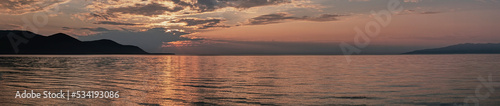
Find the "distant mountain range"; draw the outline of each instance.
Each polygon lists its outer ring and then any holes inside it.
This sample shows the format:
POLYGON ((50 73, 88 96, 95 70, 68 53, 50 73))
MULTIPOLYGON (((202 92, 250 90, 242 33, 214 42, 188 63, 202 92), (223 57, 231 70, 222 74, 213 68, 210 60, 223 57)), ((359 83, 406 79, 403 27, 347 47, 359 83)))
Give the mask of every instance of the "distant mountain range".
POLYGON ((110 40, 102 39, 104 40, 88 41, 81 41, 70 36, 62 33, 55 34, 50 36, 44 36, 27 31, 9 30, 0 30, 0 54, 150 54, 138 47, 129 45, 122 45, 110 40), (16 45, 18 46, 11 46, 16 45))
POLYGON ((402 54, 500 54, 500 43, 482 43, 476 44, 470 43, 466 43, 464 44, 460 44, 444 47, 440 48, 428 49, 418 50, 410 52, 404 53, 402 54))

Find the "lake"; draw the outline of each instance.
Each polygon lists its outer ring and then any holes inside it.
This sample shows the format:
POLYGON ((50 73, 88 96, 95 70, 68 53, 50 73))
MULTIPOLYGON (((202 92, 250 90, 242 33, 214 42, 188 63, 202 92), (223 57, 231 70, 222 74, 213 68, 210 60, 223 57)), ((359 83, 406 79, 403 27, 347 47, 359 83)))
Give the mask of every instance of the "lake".
POLYGON ((9 55, 0 56, 0 105, 144 105, 154 106, 161 105, 459 105, 465 102, 483 105, 500 105, 500 86, 487 86, 480 79, 488 81, 500 81, 500 55, 488 54, 481 54, 475 55, 367 55, 351 56, 352 62, 347 64, 345 57, 341 55, 307 56, 295 55, 273 56, 217 56, 147 55, 9 55), (41 98, 15 98, 17 91, 24 92, 24 90, 39 92, 46 91, 58 92, 62 91, 119 91, 119 98, 71 98, 67 99, 41 98))

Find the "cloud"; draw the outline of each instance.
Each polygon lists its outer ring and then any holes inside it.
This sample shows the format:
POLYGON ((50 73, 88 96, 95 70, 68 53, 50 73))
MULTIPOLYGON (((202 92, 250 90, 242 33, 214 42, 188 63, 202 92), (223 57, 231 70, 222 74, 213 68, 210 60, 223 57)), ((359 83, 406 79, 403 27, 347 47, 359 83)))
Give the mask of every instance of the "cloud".
POLYGON ((336 18, 342 16, 343 15, 338 15, 326 14, 322 14, 318 17, 306 17, 302 18, 302 20, 313 21, 321 22, 326 21, 335 21, 339 20, 336 18))
POLYGON ((184 26, 194 26, 198 28, 199 29, 205 29, 213 27, 221 27, 225 28, 230 27, 225 25, 220 25, 221 22, 225 20, 219 19, 177 19, 179 20, 170 21, 170 23, 183 23, 187 24, 184 26))
POLYGON ((291 3, 293 1, 289 0, 236 0, 240 2, 235 3, 237 4, 236 5, 232 5, 232 7, 241 8, 248 8, 261 6, 274 5, 287 3, 291 3))
POLYGON ((421 0, 404 0, 404 2, 408 2, 417 3, 423 1, 421 0))
POLYGON ((255 7, 271 5, 275 5, 287 3, 291 3, 293 1, 291 0, 197 0, 194 2, 189 3, 185 1, 177 0, 170 0, 172 1, 176 4, 181 6, 190 7, 191 11, 204 12, 208 12, 223 8, 232 7, 241 9, 245 9, 255 7))
POLYGON ((74 28, 66 27, 62 27, 63 30, 86 30, 96 32, 102 32, 113 31, 115 30, 110 30, 106 28, 101 27, 91 28, 74 28))
POLYGON ((183 7, 167 7, 164 5, 153 2, 149 4, 136 4, 133 6, 121 7, 115 8, 111 8, 106 11, 111 14, 116 13, 132 14, 139 15, 150 16, 161 15, 168 11, 169 12, 177 12, 184 9, 183 7))
POLYGON ((106 21, 99 21, 94 23, 95 24, 100 24, 115 25, 123 25, 130 26, 139 25, 143 25, 143 24, 129 23, 120 22, 106 21))
POLYGON ((94 18, 99 19, 110 20, 110 18, 116 18, 116 16, 111 14, 107 14, 97 13, 89 13, 86 15, 84 15, 88 17, 86 18, 94 18))
POLYGON ((13 14, 22 14, 27 13, 40 11, 51 8, 59 4, 65 3, 71 0, 0 0, 0 13, 13 14))
POLYGON ((342 15, 335 15, 327 14, 323 14, 317 17, 310 17, 306 16, 300 17, 294 17, 287 13, 274 13, 276 14, 271 14, 263 15, 249 19, 247 24, 245 25, 263 25, 268 24, 281 23, 286 21, 287 20, 292 20, 311 21, 321 22, 325 21, 334 21, 339 20, 336 18, 342 15))
POLYGON ((247 24, 252 25, 260 25, 276 23, 281 23, 281 21, 288 19, 297 19, 297 17, 291 17, 287 16, 290 14, 286 13, 278 13, 274 14, 271 14, 263 15, 249 19, 249 23, 247 24))
POLYGON ((5 30, 10 29, 14 30, 18 30, 24 28, 22 26, 14 24, 0 24, 0 29, 5 30))
POLYGON ((499 3, 500 1, 498 0, 475 0, 477 1, 485 3, 491 3, 491 2, 495 3, 499 3))
MULTIPOLYGON (((297 4, 304 3, 303 0, 95 0, 93 1, 88 1, 84 8, 86 12, 73 15, 73 18, 82 20, 84 22, 107 25, 133 26, 137 28, 142 26, 142 30, 151 28, 160 27, 177 28, 189 31, 194 31, 199 29, 222 28, 226 28, 242 22, 237 22, 232 20, 244 21, 247 19, 229 18, 229 25, 222 24, 228 20, 223 20, 222 15, 213 15, 226 10, 227 9, 242 12, 247 9, 264 6, 272 6, 286 4, 297 4), (206 18, 200 19, 200 16, 206 16, 206 18), (205 15, 211 15, 213 16, 207 16, 205 15)), ((239 16, 238 17, 243 18, 243 16, 239 16)))
POLYGON ((425 12, 420 13, 423 14, 437 14, 442 12, 431 11, 427 11, 425 12))
POLYGON ((63 30, 59 32, 61 32, 72 35, 90 35, 94 34, 107 32, 114 31, 119 31, 117 30, 112 30, 107 28, 101 27, 79 27, 81 28, 75 27, 61 27, 62 29, 63 30))
POLYGON ((370 1, 372 0, 349 0, 349 2, 365 2, 370 1))
MULTIPOLYGON (((151 0, 149 1, 145 0, 139 1, 117 0, 102 0, 93 2, 90 6, 88 6, 91 10, 91 12, 99 12, 103 14, 128 14, 148 16, 154 16, 170 14, 185 14, 200 13, 211 12, 219 9, 226 8, 248 9, 249 8, 264 6, 284 4, 288 3, 292 3, 292 0, 151 0)), ((98 14, 90 14, 90 16, 101 17, 101 18, 110 19, 104 15, 98 14)))
POLYGON ((444 13, 439 11, 424 10, 420 9, 415 10, 409 9, 411 10, 405 10, 399 13, 399 15, 405 15, 416 14, 420 14, 424 15, 429 14, 435 14, 444 13))
MULTIPOLYGON (((407 2, 416 3, 423 1, 421 0, 403 0, 403 2, 407 2)), ((373 0, 349 0, 349 2, 366 2, 371 1, 373 0)))

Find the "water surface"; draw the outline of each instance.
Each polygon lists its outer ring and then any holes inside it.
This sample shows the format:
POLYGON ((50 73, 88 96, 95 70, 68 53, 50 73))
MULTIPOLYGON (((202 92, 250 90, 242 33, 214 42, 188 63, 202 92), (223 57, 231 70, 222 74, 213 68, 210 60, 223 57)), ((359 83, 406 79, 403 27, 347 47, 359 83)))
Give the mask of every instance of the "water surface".
MULTIPOLYGON (((492 75, 493 82, 500 80, 500 55, 373 55, 351 56, 353 62, 347 63, 344 56, 172 56, 110 55, 70 56, 45 56, 0 56, 0 105, 31 105, 35 104, 56 105, 206 105, 450 105, 462 103, 466 97, 475 97, 476 88, 482 84, 477 78, 492 75), (14 98, 17 91, 23 90, 46 91, 71 90, 94 91, 98 90, 109 91, 120 91, 120 99, 24 99, 14 98)), ((500 105, 500 90, 496 90, 488 97, 479 101, 480 105, 500 105)), ((490 92, 483 88, 480 93, 490 92)))

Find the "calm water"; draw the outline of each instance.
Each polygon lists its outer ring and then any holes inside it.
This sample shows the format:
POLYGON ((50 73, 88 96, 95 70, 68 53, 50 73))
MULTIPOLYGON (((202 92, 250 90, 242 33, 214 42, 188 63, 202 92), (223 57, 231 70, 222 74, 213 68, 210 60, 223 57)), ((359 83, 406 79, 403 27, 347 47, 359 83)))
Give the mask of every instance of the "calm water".
MULTIPOLYGON (((477 77, 492 75, 493 81, 500 81, 500 55, 380 55, 352 56, 352 62, 347 64, 344 56, 129 56, 0 56, 0 105, 24 105, 37 104, 60 105, 94 105, 98 104, 111 105, 452 105, 456 103, 462 103, 466 97, 475 97, 476 88, 482 84, 477 77), (120 99, 24 99, 14 98, 17 90, 49 91, 70 90, 74 91, 79 90, 87 91, 92 90, 111 90, 120 92, 120 99)), ((497 86, 490 96, 478 101, 481 105, 500 105, 500 91, 497 86)), ((491 92, 483 87, 478 93, 485 94, 491 92)))

